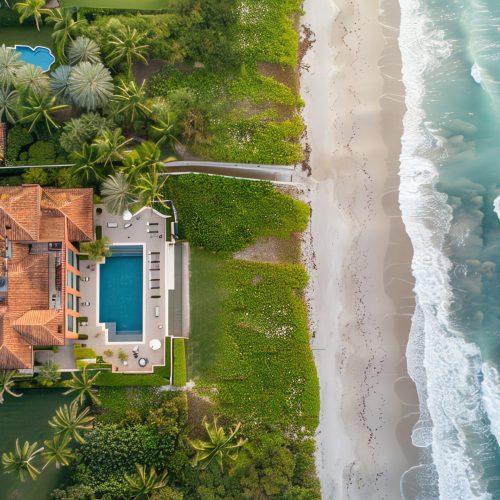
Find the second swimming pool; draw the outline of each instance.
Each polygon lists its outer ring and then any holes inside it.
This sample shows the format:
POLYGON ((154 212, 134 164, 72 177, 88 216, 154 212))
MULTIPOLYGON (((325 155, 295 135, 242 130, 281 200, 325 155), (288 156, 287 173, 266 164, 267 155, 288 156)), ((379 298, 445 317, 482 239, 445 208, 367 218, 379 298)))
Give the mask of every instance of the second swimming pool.
POLYGON ((110 247, 113 256, 106 258, 105 264, 100 265, 99 287, 100 291, 99 308, 99 322, 104 323, 116 323, 116 336, 125 335, 136 335, 142 333, 143 315, 143 246, 114 246, 110 247))

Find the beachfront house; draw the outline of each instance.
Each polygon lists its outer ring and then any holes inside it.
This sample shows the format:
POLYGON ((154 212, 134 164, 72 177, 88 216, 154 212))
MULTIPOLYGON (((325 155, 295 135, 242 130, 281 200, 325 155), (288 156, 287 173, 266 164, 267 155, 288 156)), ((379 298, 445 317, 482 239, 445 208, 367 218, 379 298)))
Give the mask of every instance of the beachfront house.
POLYGON ((28 372, 37 371, 37 367, 49 361, 56 363, 63 372, 91 366, 116 372, 151 373, 155 367, 165 365, 167 355, 170 359, 171 337, 187 337, 189 329, 189 290, 188 251, 186 242, 176 245, 174 218, 147 206, 120 216, 108 212, 103 205, 93 206, 93 189, 48 189, 33 184, 19 187, 0 187, 0 369, 14 369, 28 372), (109 242, 108 256, 94 261, 85 253, 83 243, 92 241, 96 238, 109 242))

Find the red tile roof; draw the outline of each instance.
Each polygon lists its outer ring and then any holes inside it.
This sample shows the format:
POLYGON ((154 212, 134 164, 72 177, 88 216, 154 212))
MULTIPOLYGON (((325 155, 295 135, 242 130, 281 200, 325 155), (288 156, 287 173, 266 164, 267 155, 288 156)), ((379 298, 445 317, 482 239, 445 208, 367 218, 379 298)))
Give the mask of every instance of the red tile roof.
POLYGON ((6 260, 0 256, 0 277, 4 275, 4 264, 8 267, 7 275, 8 283, 7 298, 0 302, 0 369, 32 368, 32 346, 49 345, 63 345, 65 340, 65 315, 66 249, 65 241, 88 241, 93 239, 93 209, 91 189, 46 189, 36 185, 27 185, 20 187, 0 187, 0 250, 5 249, 5 237, 11 241, 12 259, 6 260), (61 303, 61 309, 49 308, 49 253, 45 251, 35 252, 36 246, 30 251, 30 246, 45 242, 62 242, 59 262, 61 303))

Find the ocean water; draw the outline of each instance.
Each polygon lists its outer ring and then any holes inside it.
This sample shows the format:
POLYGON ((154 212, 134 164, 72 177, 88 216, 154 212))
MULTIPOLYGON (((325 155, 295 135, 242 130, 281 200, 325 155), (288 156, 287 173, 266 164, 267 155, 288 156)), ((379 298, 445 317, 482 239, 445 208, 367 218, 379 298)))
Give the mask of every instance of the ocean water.
POLYGON ((417 303, 407 351, 409 373, 416 383, 420 402, 420 418, 413 430, 412 440, 422 451, 422 464, 412 468, 401 479, 401 495, 407 499, 500 499, 500 97, 500 0, 400 0, 402 13, 400 43, 402 55, 407 110, 402 144, 400 200, 404 222, 414 248, 413 270, 417 303))

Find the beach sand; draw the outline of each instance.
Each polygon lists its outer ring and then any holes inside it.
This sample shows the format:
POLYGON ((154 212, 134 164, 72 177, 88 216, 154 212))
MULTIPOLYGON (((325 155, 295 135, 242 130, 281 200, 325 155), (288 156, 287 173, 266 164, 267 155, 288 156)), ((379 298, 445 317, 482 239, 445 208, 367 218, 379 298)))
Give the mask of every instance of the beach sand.
POLYGON ((313 173, 308 179, 312 219, 304 250, 311 277, 308 295, 314 339, 312 343, 321 384, 321 419, 317 437, 318 446, 317 463, 324 498, 360 498, 399 499, 401 474, 416 462, 416 451, 411 444, 410 434, 418 409, 415 387, 406 374, 405 352, 414 305, 411 265, 412 249, 401 220, 398 200, 400 139, 405 108, 398 43, 399 6, 396 0, 381 3, 359 0, 304 0, 303 33, 309 31, 312 44, 301 63, 301 90, 305 105, 303 114, 307 127, 308 163, 313 173))

